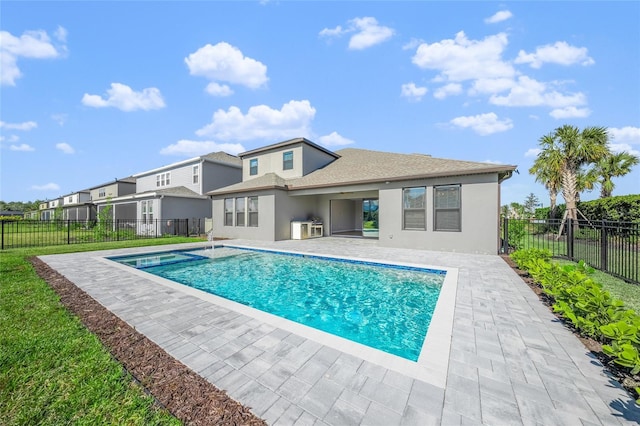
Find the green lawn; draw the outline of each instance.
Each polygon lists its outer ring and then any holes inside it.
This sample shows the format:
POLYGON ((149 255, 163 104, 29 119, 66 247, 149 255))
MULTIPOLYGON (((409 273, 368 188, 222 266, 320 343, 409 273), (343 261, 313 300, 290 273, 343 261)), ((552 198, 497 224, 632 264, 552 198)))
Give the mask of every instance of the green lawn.
POLYGON ((92 244, 83 244, 0 251, 0 417, 2 425, 69 424, 84 424, 169 425, 180 424, 179 420, 155 405, 153 399, 143 391, 111 356, 98 339, 83 326, 77 317, 70 314, 61 304, 56 294, 35 272, 28 260, 29 256, 200 241, 196 238, 175 237, 171 238, 92 244))

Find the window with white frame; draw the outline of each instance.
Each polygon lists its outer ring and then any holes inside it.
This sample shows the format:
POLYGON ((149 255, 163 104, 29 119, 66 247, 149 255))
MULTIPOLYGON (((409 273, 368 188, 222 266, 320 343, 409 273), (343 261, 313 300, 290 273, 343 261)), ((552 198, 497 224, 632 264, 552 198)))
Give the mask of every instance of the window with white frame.
POLYGON ((251 176, 259 174, 258 173, 258 159, 251 159, 249 163, 250 165, 250 174, 251 176))
POLYGON ((106 188, 100 188, 99 191, 99 197, 105 197, 106 195, 106 188))
POLYGON ((232 198, 225 198, 224 201, 224 226, 233 226, 234 199, 232 198))
POLYGON ((256 196, 246 198, 248 201, 248 221, 247 226, 252 227, 258 227, 258 197, 256 196))
POLYGON ((236 226, 245 226, 245 198, 243 197, 239 197, 235 199, 236 224, 236 226))
POLYGON ((461 232, 461 185, 446 185, 434 187, 434 231, 446 231, 461 232))
POLYGON ((162 187, 170 185, 170 172, 164 172, 166 173, 161 173, 156 176, 156 186, 158 187, 162 187))
POLYGON ((293 151, 288 151, 283 153, 283 170, 289 170, 293 169, 293 151))
POLYGON ((403 229, 410 230, 426 230, 426 187, 403 188, 403 229))
POLYGON ((198 184, 199 182, 199 165, 194 165, 193 168, 193 178, 192 180, 193 184, 198 184))
POLYGON ((143 200, 145 201, 141 201, 141 216, 144 224, 149 224, 153 223, 153 201, 151 200, 143 200))

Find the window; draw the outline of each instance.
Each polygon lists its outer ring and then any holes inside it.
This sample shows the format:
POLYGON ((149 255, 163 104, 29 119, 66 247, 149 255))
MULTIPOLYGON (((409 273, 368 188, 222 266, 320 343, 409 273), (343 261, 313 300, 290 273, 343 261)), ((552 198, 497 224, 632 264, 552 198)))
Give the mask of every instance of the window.
POLYGON ((293 169, 293 151, 288 151, 283 153, 283 170, 289 170, 293 169))
POLYGON ((253 227, 258 227, 258 197, 256 196, 254 197, 248 197, 248 226, 253 227))
POLYGON ((236 206, 235 204, 236 210, 236 226, 245 226, 245 198, 241 197, 237 198, 236 199, 236 206))
POLYGON ((224 226, 233 226, 233 212, 234 202, 233 198, 225 198, 224 201, 224 226))
POLYGON ((100 188, 99 191, 99 197, 105 197, 106 195, 106 188, 100 188))
POLYGON ((198 184, 199 182, 199 165, 194 165, 193 168, 193 184, 198 184))
POLYGON ((426 230, 426 187, 415 187, 413 188, 407 188, 403 189, 403 229, 420 230, 426 230))
POLYGON ((250 174, 251 176, 259 174, 258 173, 258 159, 251 159, 250 162, 250 174))
POLYGON ((167 173, 161 173, 156 176, 156 186, 159 187, 166 186, 170 185, 170 172, 165 172, 167 173))
POLYGON ((434 231, 461 231, 461 206, 460 185, 448 185, 444 186, 434 187, 434 231))
POLYGON ((69 196, 68 198, 68 202, 69 204, 73 203, 73 196, 69 196))
POLYGON ((153 202, 152 200, 149 200, 145 201, 141 201, 141 216, 144 224, 149 224, 153 223, 153 202))

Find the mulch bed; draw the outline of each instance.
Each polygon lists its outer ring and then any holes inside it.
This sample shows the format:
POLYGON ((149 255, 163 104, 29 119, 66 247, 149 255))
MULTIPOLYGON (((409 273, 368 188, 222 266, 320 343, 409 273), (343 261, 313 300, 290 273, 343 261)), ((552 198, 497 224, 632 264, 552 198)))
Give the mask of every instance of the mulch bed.
POLYGON ((60 297, 62 304, 80 319, 85 326, 100 339, 109 351, 147 392, 154 397, 157 403, 186 424, 195 425, 233 425, 266 426, 266 422, 256 416, 246 407, 233 400, 224 392, 169 355, 157 345, 116 316, 78 287, 38 258, 34 257, 29 260, 40 277, 46 281, 60 297))
POLYGON ((572 324, 557 316, 552 309, 552 301, 543 291, 540 285, 536 283, 526 271, 519 269, 513 260, 507 255, 502 254, 501 257, 522 279, 559 320, 569 329, 573 332, 576 337, 581 341, 587 350, 601 362, 612 376, 617 381, 632 395, 636 395, 635 388, 640 386, 640 382, 637 376, 632 375, 629 371, 615 364, 611 358, 603 352, 601 343, 590 338, 581 336, 572 324))

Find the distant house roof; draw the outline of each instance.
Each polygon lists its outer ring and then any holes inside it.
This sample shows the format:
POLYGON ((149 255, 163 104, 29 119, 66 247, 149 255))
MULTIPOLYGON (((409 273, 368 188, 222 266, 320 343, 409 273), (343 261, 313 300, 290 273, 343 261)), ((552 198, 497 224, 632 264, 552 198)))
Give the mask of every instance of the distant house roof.
POLYGON ((161 189, 145 191, 140 193, 130 194, 117 197, 110 200, 106 199, 96 200, 93 202, 96 204, 104 204, 112 202, 115 203, 128 200, 148 198, 150 197, 164 196, 186 198, 207 199, 207 195, 201 195, 183 186, 176 186, 178 187, 173 187, 161 189))
POLYGON ((270 188, 280 188, 292 191, 303 189, 406 180, 440 177, 492 173, 498 173, 501 179, 508 177, 517 166, 437 158, 422 154, 402 154, 351 148, 336 151, 338 158, 329 164, 302 177, 289 179, 284 179, 272 173, 264 176, 215 190, 207 194, 216 195, 270 188))
POLYGON ((242 160, 238 157, 222 151, 219 151, 177 162, 146 171, 138 173, 132 176, 135 178, 159 172, 164 170, 171 169, 194 162, 203 161, 218 163, 238 168, 242 168, 242 160))
POLYGON ((239 154, 239 157, 242 158, 255 155, 266 151, 278 149, 292 145, 302 143, 304 143, 317 149, 335 158, 339 158, 339 155, 305 138, 296 138, 252 150, 244 152, 239 154))
MULTIPOLYGON (((132 176, 128 176, 130 177, 121 178, 117 178, 112 181, 91 187, 86 190, 91 190, 99 188, 116 183, 120 182, 127 183, 131 183, 136 184, 136 179, 132 176)), ((83 191, 78 191, 81 192, 83 191)))

